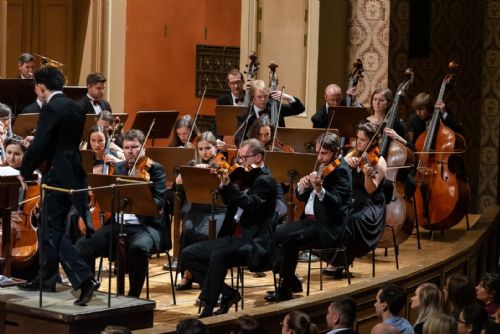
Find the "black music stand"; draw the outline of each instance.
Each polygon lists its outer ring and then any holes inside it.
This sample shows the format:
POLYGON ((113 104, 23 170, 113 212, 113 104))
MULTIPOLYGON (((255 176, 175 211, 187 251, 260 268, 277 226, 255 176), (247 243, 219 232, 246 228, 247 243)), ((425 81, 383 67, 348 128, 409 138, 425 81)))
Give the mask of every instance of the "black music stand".
POLYGON ((95 156, 94 152, 89 149, 85 149, 87 150, 80 150, 80 152, 82 159, 82 165, 86 173, 91 174, 93 173, 93 167, 95 156))
MULTIPOLYGON (((315 153, 315 147, 316 139, 321 135, 325 133, 325 129, 315 129, 289 128, 279 127, 277 131, 277 138, 283 143, 290 145, 294 148, 295 152, 304 153, 315 153)), ((336 129, 330 129, 329 132, 335 133, 338 135, 339 131, 336 129)))
POLYGON ((161 165, 162 165, 168 175, 174 175, 174 178, 177 173, 177 168, 191 160, 195 159, 195 148, 170 147, 147 147, 147 156, 161 165))
POLYGON ((237 130, 237 116, 243 112, 248 111, 248 107, 244 106, 218 105, 217 104, 215 108, 216 124, 216 128, 217 136, 233 136, 235 131, 237 130))
POLYGON ((150 137, 152 140, 152 146, 154 146, 155 139, 161 138, 165 139, 169 137, 173 127, 180 112, 174 110, 168 111, 164 111, 140 111, 137 113, 133 123, 132 128, 141 130, 143 133, 147 133, 151 124, 154 118, 155 124, 151 131, 150 137))
POLYGON ((345 137, 350 137, 355 135, 355 130, 360 121, 364 119, 369 116, 367 108, 363 107, 355 107, 337 106, 333 107, 334 113, 333 119, 331 127, 338 129, 340 136, 345 137))
POLYGON ((96 119, 97 115, 95 114, 86 114, 85 116, 85 120, 84 127, 82 135, 82 140, 86 141, 90 141, 89 134, 90 129, 92 126, 96 124, 96 119))
POLYGON ((63 89, 63 93, 68 97, 74 101, 78 101, 87 95, 88 90, 86 86, 64 86, 63 89))
POLYGON ((36 95, 34 91, 34 80, 30 79, 0 79, 0 102, 1 102, 10 106, 14 117, 21 112, 24 107, 32 103, 36 100, 36 95))
POLYGON ((39 117, 39 113, 31 113, 27 114, 19 114, 17 117, 12 129, 13 133, 22 137, 25 138, 26 136, 33 135, 37 127, 39 117))
POLYGON ((218 192, 220 188, 220 180, 218 176, 209 169, 189 166, 181 166, 180 171, 182 178, 187 201, 199 204, 210 204, 211 206, 212 217, 209 221, 209 225, 208 229, 209 239, 216 239, 216 223, 214 215, 217 204, 218 192))
MULTIPOLYGON (((155 217, 159 215, 158 209, 152 195, 151 182, 146 183, 143 179, 135 177, 131 177, 120 175, 111 175, 87 174, 88 182, 91 187, 95 197, 103 211, 108 211, 112 213, 129 213, 137 215, 151 216, 155 217)), ((126 249, 126 234, 123 233, 123 225, 119 224, 120 228, 118 233, 117 256, 116 260, 118 273, 117 274, 117 294, 124 294, 125 290, 125 284, 124 280, 126 263, 125 259, 126 249)), ((112 269, 110 264, 109 272, 108 295, 108 308, 111 303, 111 277, 112 269)), ((113 251, 113 237, 110 237, 109 258, 111 262, 113 251)), ((112 228, 112 234, 114 237, 114 230, 115 224, 112 228)))

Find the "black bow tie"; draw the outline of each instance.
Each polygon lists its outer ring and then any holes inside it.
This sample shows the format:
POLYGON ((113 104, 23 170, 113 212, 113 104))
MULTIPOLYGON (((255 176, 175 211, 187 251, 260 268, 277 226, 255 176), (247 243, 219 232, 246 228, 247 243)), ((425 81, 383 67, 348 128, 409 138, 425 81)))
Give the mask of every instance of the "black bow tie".
POLYGON ((100 106, 100 101, 96 100, 92 100, 93 105, 98 106, 100 106))
POLYGON ((244 98, 235 98, 234 101, 235 99, 235 103, 243 103, 244 102, 244 98))

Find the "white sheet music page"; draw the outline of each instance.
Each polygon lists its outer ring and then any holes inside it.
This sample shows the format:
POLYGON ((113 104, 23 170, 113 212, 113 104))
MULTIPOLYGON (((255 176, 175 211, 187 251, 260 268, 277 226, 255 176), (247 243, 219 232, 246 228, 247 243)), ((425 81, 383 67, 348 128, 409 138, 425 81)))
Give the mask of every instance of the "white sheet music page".
POLYGON ((16 176, 20 175, 20 171, 9 166, 5 167, 0 167, 0 177, 12 176, 16 176))

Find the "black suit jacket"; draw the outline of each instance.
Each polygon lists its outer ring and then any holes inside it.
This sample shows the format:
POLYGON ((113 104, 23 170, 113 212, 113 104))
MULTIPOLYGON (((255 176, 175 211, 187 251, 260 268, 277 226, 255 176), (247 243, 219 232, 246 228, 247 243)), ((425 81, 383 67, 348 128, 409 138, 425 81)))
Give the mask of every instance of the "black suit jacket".
POLYGON ((36 101, 32 103, 23 108, 21 114, 34 113, 40 113, 42 109, 40 107, 36 101))
MULTIPOLYGON (((311 120, 313 124, 313 128, 327 128, 330 120, 328 116, 327 110, 326 103, 323 103, 323 104, 311 118, 311 120)), ((345 98, 343 98, 340 104, 340 106, 345 106, 346 102, 345 98)))
MULTIPOLYGON (((78 101, 78 105, 79 103, 83 108, 84 109, 86 114, 95 114, 95 111, 93 107, 92 102, 86 94, 85 96, 78 101)), ((107 110, 111 112, 112 112, 110 104, 105 100, 100 100, 99 103, 100 105, 102 110, 107 110)))
MULTIPOLYGON (((322 202, 316 195, 314 201, 314 212, 317 221, 321 226, 320 241, 322 246, 327 247, 335 247, 342 239, 348 220, 349 209, 352 198, 352 179, 351 170, 342 157, 340 165, 323 180, 323 187, 326 191, 322 202)), ((303 202, 307 202, 313 189, 311 186, 302 193, 297 192, 297 198, 303 202)))
POLYGON ((218 97, 217 100, 217 105, 233 105, 233 100, 232 96, 230 92, 228 92, 223 95, 218 97))
MULTIPOLYGON (((418 138, 426 129, 428 120, 429 122, 432 116, 431 114, 428 118, 424 120, 420 118, 414 113, 410 118, 408 122, 408 146, 413 149, 415 149, 415 144, 418 138)), ((448 113, 446 119, 441 118, 444 125, 448 127, 455 132, 462 133, 462 128, 460 122, 455 119, 450 113, 448 113)))
POLYGON ((262 168, 260 174, 246 191, 241 191, 233 182, 226 186, 222 187, 221 194, 224 203, 228 205, 228 209, 224 221, 223 225, 219 234, 228 235, 234 234, 234 217, 239 207, 244 210, 240 218, 240 224, 242 228, 243 239, 248 245, 246 251, 247 263, 251 271, 262 271, 271 268, 272 262, 272 226, 274 222, 276 213, 275 211, 277 198, 277 183, 266 168, 262 168))
MULTIPOLYGON (((150 180, 153 182, 152 187, 152 192, 153 198, 158 210, 161 214, 157 217, 136 215, 141 223, 142 223, 146 230, 152 237, 155 243, 156 250, 163 251, 171 249, 170 218, 168 207, 165 203, 167 190, 166 183, 166 174, 162 166, 158 163, 154 162, 149 170, 150 180)), ((125 167, 125 161, 122 161, 115 164, 115 175, 128 175, 128 172, 125 167)))
MULTIPOLYGON (((244 122, 248 117, 248 123, 245 130, 245 126, 242 127, 235 136, 235 142, 238 146, 241 141, 243 137, 243 133, 245 133, 245 140, 247 137, 248 131, 257 118, 255 109, 252 106, 250 117, 248 111, 244 111, 237 116, 237 130, 244 122)), ((295 102, 288 104, 283 104, 282 107, 278 123, 280 127, 285 127, 285 122, 284 117, 297 115, 303 112, 305 108, 301 101, 294 96, 295 102)), ((269 101, 266 108, 266 109, 270 114, 271 107, 269 101)))
MULTIPOLYGON (((42 181, 48 185, 74 189, 87 188, 86 174, 83 168, 79 148, 85 120, 85 115, 81 107, 63 94, 55 94, 48 103, 43 105, 38 122, 36 134, 27 151, 24 155, 20 173, 25 178, 29 178, 37 167, 44 164, 42 181)), ((81 217, 86 217, 87 193, 78 193, 71 196, 71 200, 81 217)))

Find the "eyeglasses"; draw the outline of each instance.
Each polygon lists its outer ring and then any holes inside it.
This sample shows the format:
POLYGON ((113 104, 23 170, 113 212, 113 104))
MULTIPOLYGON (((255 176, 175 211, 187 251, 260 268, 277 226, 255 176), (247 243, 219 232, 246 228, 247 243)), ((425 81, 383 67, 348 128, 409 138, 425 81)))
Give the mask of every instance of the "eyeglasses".
POLYGON ((238 157, 242 160, 245 160, 251 157, 255 157, 257 155, 253 154, 251 155, 243 155, 238 157))
POLYGON ((236 80, 238 81, 231 81, 227 83, 230 85, 237 85, 242 84, 242 81, 240 80, 236 80))

